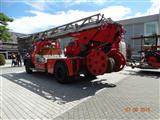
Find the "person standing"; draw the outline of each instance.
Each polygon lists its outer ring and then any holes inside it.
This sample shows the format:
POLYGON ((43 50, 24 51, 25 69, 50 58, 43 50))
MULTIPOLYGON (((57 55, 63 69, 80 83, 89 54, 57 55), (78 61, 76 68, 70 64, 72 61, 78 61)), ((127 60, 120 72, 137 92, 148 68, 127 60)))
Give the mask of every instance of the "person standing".
POLYGON ((16 65, 16 56, 13 52, 11 57, 12 61, 11 67, 16 65))
POLYGON ((16 57, 16 59, 18 66, 22 66, 21 56, 19 52, 16 57))
POLYGON ((141 58, 140 65, 143 65, 145 61, 145 51, 143 49, 141 52, 141 58))

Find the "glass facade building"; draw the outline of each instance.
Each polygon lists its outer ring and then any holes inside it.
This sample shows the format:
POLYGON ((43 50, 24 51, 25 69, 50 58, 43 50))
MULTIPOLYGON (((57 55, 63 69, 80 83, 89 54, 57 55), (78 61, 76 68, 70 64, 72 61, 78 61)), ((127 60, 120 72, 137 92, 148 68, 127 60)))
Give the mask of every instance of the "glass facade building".
MULTIPOLYGON (((139 52, 141 49, 141 40, 134 40, 131 38, 136 37, 143 35, 143 36, 147 36, 151 35, 156 34, 160 35, 160 14, 154 14, 156 15, 152 15, 141 17, 140 17, 129 19, 119 21, 117 21, 123 25, 126 31, 125 36, 124 34, 124 39, 126 43, 126 44, 130 46, 132 50, 132 54, 134 58, 140 57, 139 56, 138 50, 139 52)), ((142 45, 155 45, 156 43, 156 42, 155 38, 148 38, 144 40, 143 39, 142 45)), ((160 44, 160 39, 159 37, 158 44, 159 46, 160 44)))

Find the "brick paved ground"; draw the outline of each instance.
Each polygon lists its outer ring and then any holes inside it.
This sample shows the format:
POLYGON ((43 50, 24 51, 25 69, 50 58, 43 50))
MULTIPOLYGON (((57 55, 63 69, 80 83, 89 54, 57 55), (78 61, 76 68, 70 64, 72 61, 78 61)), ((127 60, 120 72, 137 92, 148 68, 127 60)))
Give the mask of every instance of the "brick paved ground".
MULTIPOLYGON (((98 80, 97 78, 93 83, 89 80, 82 80, 80 79, 75 82, 65 85, 60 84, 55 81, 53 76, 41 73, 35 72, 34 74, 30 75, 25 73, 24 71, 24 67, 10 67, 10 63, 5 66, 1 67, 0 76, 0 96, 1 104, 0 108, 1 112, 1 117, 4 119, 38 119, 36 118, 43 119, 51 119, 70 109, 78 104, 82 102, 86 99, 93 96, 99 91, 103 89, 105 89, 106 85, 105 84, 101 84, 102 79, 100 78, 103 78, 103 82, 109 82, 110 80, 105 80, 105 77, 111 77, 111 75, 100 76, 98 80)), ((116 76, 115 75, 115 80, 111 80, 111 81, 115 83, 118 81, 123 79, 126 75, 122 75, 120 74, 116 76)), ((115 73, 111 74, 114 75, 115 73)))
POLYGON ((127 77, 116 85, 118 86, 113 89, 105 89, 91 98, 80 104, 69 111, 66 112, 60 116, 55 119, 58 120, 63 120, 61 119, 68 120, 84 119, 91 120, 99 119, 102 120, 159 120, 160 118, 160 103, 159 98, 160 94, 159 93, 160 73, 158 72, 140 72, 136 73, 131 71, 130 75, 133 75, 128 77, 127 77))
POLYGON ((54 80, 53 76, 36 72, 35 74, 29 75, 24 72, 24 67, 15 67, 11 68, 9 64, 8 66, 0 68, 0 103, 1 101, 0 110, 1 114, 0 119, 19 119, 17 120, 26 119, 75 119, 105 119, 109 120, 114 119, 127 119, 131 118, 136 119, 141 118, 146 119, 144 118, 154 119, 158 118, 159 102, 158 93, 160 76, 159 73, 147 72, 134 72, 127 68, 127 69, 121 72, 100 76, 94 81, 80 79, 75 82, 65 85, 59 84, 54 80), (143 113, 139 112, 123 112, 128 107, 132 108, 135 107, 149 107, 151 111, 143 113), (112 88, 108 86, 108 82, 116 83, 117 86, 112 88))

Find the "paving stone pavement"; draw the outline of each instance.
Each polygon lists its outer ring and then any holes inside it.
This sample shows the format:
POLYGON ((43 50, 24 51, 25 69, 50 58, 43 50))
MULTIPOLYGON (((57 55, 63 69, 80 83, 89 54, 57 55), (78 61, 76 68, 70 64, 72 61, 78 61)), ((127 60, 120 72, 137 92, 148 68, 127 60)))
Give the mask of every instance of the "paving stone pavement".
POLYGON ((154 120, 158 119, 159 105, 159 98, 158 94, 160 77, 160 73, 150 72, 135 72, 129 69, 128 68, 121 72, 109 74, 106 74, 102 76, 98 76, 98 79, 92 80, 94 81, 80 79, 75 82, 65 85, 60 84, 55 81, 52 75, 49 75, 36 72, 30 75, 24 72, 24 67, 12 67, 12 68, 8 65, 0 68, 0 112, 0 119, 5 120, 24 120, 26 119, 31 120, 35 119, 50 120, 54 119, 57 120, 61 119, 68 120, 79 120, 77 119, 86 120, 90 120, 94 119, 101 120, 101 119, 106 120, 133 119, 131 120, 144 119, 146 118, 154 120), (136 107, 141 108, 149 108, 149 111, 145 112, 132 112, 134 111, 127 108, 132 109, 136 107), (107 83, 115 83, 117 87, 110 87, 107 83))
MULTIPOLYGON (((76 80, 75 82, 65 85, 57 83, 53 76, 47 74, 36 72, 32 74, 26 74, 24 70, 24 67, 10 67, 10 64, 8 64, 4 66, 0 66, 0 114, 1 112, 0 117, 3 119, 19 119, 17 120, 26 119, 52 119, 68 110, 82 102, 87 99, 93 96, 98 92, 99 92, 104 89, 105 89, 106 85, 101 83, 109 82, 113 81, 115 83, 120 80, 121 80, 126 77, 126 75, 122 75, 120 74, 115 76, 115 81, 113 80, 107 80, 106 77, 111 78, 111 75, 100 76, 99 79, 94 80, 94 81, 83 79, 76 80)), ((113 75, 117 73, 113 73, 112 75, 113 75)))
POLYGON ((117 85, 114 89, 105 89, 94 96, 68 111, 61 115, 54 119, 57 120, 160 120, 160 98, 159 100, 160 92, 159 94, 160 73, 158 72, 145 72, 145 71, 137 73, 131 71, 132 77, 130 76, 124 79, 120 82, 117 85))

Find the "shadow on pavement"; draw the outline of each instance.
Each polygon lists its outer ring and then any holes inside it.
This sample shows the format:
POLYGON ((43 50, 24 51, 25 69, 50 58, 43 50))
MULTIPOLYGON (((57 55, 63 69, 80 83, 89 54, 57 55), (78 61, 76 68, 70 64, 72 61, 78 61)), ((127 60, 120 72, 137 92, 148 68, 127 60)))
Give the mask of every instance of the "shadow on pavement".
POLYGON ((45 74, 46 73, 35 72, 32 74, 27 74, 24 72, 20 73, 14 73, 4 74, 1 76, 33 92, 47 99, 54 101, 60 100, 62 101, 61 104, 81 99, 89 96, 93 96, 97 91, 102 89, 105 88, 111 88, 117 86, 113 84, 111 84, 103 83, 104 79, 98 80, 99 81, 94 81, 87 79, 83 78, 85 77, 80 77, 72 82, 68 84, 64 84, 56 83, 58 82, 54 79, 53 75, 45 74))
POLYGON ((140 70, 138 71, 134 70, 136 71, 132 70, 124 70, 128 73, 124 73, 122 74, 129 75, 133 75, 137 76, 146 77, 158 79, 160 78, 160 71, 156 71, 152 70, 153 71, 149 70, 148 71, 146 70, 140 70))

